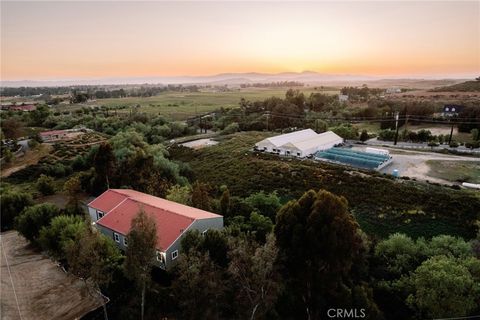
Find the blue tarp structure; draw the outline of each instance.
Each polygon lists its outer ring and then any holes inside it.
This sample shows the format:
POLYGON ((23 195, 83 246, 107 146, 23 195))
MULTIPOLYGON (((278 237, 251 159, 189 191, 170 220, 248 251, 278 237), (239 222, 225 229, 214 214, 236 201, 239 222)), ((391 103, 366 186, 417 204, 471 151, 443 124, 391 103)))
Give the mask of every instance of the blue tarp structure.
POLYGON ((358 151, 342 148, 332 148, 324 151, 320 151, 315 154, 315 158, 324 159, 332 161, 357 167, 369 169, 375 169, 384 163, 390 160, 392 158, 388 155, 376 154, 358 151))

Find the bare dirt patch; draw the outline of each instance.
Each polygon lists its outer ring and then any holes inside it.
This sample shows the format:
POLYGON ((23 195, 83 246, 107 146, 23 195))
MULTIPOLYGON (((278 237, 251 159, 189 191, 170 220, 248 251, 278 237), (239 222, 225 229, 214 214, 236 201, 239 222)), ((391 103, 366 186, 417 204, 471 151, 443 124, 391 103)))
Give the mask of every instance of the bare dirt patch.
POLYGON ((62 271, 56 264, 46 257, 30 248, 28 242, 15 231, 10 231, 1 234, 1 281, 1 310, 0 314, 2 320, 19 319, 25 320, 76 319, 101 306, 101 302, 88 294, 82 281, 62 271))
POLYGON ((211 139, 198 139, 200 140, 196 140, 184 143, 181 145, 183 146, 194 149, 201 149, 201 148, 209 146, 218 144, 218 142, 211 139))

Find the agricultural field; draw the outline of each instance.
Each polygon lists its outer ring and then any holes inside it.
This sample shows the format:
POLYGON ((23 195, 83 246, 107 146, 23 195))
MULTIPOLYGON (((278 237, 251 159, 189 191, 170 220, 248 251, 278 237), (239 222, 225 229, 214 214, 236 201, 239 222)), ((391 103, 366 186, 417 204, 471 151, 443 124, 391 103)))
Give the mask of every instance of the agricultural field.
POLYGON ((374 236, 383 237, 395 232, 402 232, 415 237, 423 236, 428 237, 439 234, 461 235, 470 238, 474 235, 470 222, 475 216, 480 205, 480 195, 472 191, 464 190, 456 190, 437 184, 411 181, 410 179, 396 179, 389 175, 307 160, 294 160, 261 153, 253 153, 251 149, 255 142, 265 138, 268 134, 257 132, 248 132, 222 137, 219 144, 197 150, 180 147, 170 149, 170 153, 174 159, 186 162, 191 166, 197 178, 214 186, 227 185, 233 195, 245 197, 254 192, 262 191, 271 192, 276 190, 284 201, 300 196, 309 189, 325 189, 336 194, 346 197, 352 210, 363 230, 374 236))
MULTIPOLYGON (((175 120, 182 120, 194 115, 213 111, 219 108, 233 108, 238 107, 239 103, 242 98, 253 101, 265 99, 273 96, 283 98, 288 88, 248 88, 235 91, 219 92, 167 92, 151 97, 132 97, 122 98, 100 99, 83 104, 67 105, 55 107, 57 111, 75 110, 84 107, 104 106, 112 108, 115 107, 125 107, 116 111, 119 113, 128 113, 135 105, 141 105, 136 111, 147 113, 156 114, 160 114, 175 120)), ((299 87, 298 89, 308 96, 312 93, 319 92, 326 94, 338 94, 339 90, 331 88, 317 90, 313 87, 299 87)))

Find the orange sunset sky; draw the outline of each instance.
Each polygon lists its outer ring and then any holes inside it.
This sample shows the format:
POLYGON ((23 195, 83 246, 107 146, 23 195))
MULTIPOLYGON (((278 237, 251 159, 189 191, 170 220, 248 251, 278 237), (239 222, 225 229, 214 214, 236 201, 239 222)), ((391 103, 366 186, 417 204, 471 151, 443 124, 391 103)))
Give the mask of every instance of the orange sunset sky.
POLYGON ((69 2, 63 1, 49 2, 1 1, 1 80, 46 79, 65 79, 189 75, 207 75, 229 72, 277 72, 310 70, 325 73, 391 76, 411 76, 468 77, 480 74, 480 1, 462 2, 428 1, 386 2, 376 1, 324 2, 122 2, 69 2))

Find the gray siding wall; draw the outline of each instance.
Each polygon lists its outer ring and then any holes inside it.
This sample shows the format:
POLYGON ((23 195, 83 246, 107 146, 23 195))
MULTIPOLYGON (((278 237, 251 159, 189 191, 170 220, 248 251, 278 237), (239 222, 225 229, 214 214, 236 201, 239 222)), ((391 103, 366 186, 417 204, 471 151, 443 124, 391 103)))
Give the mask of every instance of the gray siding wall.
POLYGON ((105 215, 103 212, 91 207, 87 206, 89 215, 91 219, 92 222, 95 222, 100 219, 98 219, 98 213, 101 212, 105 215))
POLYGON ((218 218, 203 219, 197 220, 193 222, 187 230, 167 249, 166 254, 166 263, 167 269, 171 268, 172 266, 176 264, 178 258, 174 260, 172 258, 172 253, 178 250, 178 256, 181 252, 181 241, 185 233, 190 230, 197 230, 202 233, 203 232, 210 229, 214 229, 219 230, 223 229, 223 217, 216 217, 218 218))
POLYGON ((119 242, 116 242, 114 238, 114 231, 113 231, 110 229, 102 226, 98 224, 96 224, 97 229, 103 234, 109 238, 123 251, 127 250, 126 249, 126 247, 123 242, 125 238, 124 234, 116 233, 119 234, 119 242))
POLYGON ((87 206, 89 215, 91 219, 92 222, 96 222, 98 220, 97 217, 97 213, 96 209, 92 208, 87 206))

